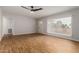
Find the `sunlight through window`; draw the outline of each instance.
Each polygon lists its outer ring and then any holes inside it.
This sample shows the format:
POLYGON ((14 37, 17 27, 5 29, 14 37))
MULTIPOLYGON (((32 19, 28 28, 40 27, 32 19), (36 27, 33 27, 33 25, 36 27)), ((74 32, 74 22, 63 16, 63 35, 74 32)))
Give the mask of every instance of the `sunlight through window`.
POLYGON ((48 22, 47 28, 47 32, 50 33, 57 33, 65 35, 72 35, 72 24, 70 23, 72 23, 71 19, 73 18, 71 17, 64 17, 66 18, 62 18, 49 20, 48 20, 47 24, 48 22))

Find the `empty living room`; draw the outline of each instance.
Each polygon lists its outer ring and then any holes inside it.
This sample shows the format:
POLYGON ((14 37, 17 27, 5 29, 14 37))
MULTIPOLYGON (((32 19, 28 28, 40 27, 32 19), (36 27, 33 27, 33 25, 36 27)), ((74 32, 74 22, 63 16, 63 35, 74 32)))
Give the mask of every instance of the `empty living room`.
POLYGON ((0 53, 79 53, 79 6, 0 6, 0 53))

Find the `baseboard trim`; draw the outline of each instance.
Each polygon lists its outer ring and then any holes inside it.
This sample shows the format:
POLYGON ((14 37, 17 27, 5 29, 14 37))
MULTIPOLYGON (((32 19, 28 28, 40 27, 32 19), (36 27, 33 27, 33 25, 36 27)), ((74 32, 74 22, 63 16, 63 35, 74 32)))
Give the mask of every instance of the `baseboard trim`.
POLYGON ((28 33, 30 34, 25 34, 13 35, 4 35, 1 39, 0 37, 0 41, 4 38, 14 36, 19 36, 28 35, 39 34, 46 35, 59 38, 62 39, 67 39, 67 40, 79 42, 79 40, 71 38, 62 37, 56 36, 52 34, 42 33, 28 33))
POLYGON ((67 39, 67 40, 79 42, 79 40, 71 38, 62 37, 54 35, 53 34, 41 33, 42 34, 51 36, 56 37, 62 39, 67 39))
POLYGON ((16 36, 27 35, 37 34, 39 33, 30 33, 26 34, 18 34, 12 36, 16 36))

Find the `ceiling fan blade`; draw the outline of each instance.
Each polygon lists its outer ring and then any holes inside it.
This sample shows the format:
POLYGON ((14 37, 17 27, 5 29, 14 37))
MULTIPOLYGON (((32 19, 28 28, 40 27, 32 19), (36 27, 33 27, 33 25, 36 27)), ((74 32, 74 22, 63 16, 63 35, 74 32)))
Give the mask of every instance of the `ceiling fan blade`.
POLYGON ((21 6, 22 8, 27 9, 31 11, 38 11, 43 9, 44 8, 34 9, 34 6, 29 6, 32 8, 30 9, 24 6, 21 6))
POLYGON ((26 8, 28 7, 22 6, 21 7, 29 10, 31 9, 26 8))
POLYGON ((43 9, 41 8, 37 9, 33 9, 30 11, 38 11, 43 9))

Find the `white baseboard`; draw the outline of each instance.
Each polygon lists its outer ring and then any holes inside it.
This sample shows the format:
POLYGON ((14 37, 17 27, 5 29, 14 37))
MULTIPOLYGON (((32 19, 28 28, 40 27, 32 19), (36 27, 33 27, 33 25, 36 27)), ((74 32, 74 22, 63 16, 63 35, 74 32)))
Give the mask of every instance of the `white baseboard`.
POLYGON ((79 40, 78 39, 74 39, 70 36, 61 35, 57 34, 59 35, 55 34, 51 34, 47 33, 41 33, 43 34, 53 36, 62 38, 70 40, 79 42, 79 40))
POLYGON ((30 33, 24 33, 14 34, 13 32, 13 35, 21 35, 32 34, 37 32, 32 32, 30 33))

